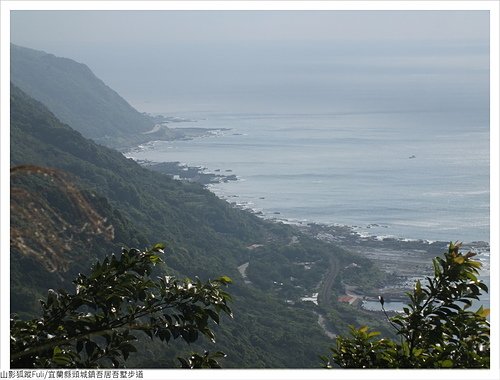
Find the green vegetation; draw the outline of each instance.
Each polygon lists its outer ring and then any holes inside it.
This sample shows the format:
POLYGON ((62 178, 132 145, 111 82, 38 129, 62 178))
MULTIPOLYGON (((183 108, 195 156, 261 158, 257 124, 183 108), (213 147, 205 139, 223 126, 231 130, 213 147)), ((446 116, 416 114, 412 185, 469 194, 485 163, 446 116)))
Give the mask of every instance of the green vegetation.
POLYGON ((356 286, 358 292, 364 294, 368 294, 372 293, 374 289, 378 289, 384 286, 385 284, 390 283, 388 274, 380 269, 372 262, 362 258, 352 257, 352 263, 341 272, 340 279, 344 285, 351 285, 356 286))
MULTIPOLYGON (((475 254, 471 252, 463 254, 459 251, 461 245, 457 243, 450 243, 448 252, 444 254, 444 258, 438 257, 434 260, 434 278, 427 277, 425 286, 417 280, 413 292, 408 293, 410 301, 403 314, 399 314, 389 319, 389 323, 396 331, 399 341, 388 339, 378 339, 379 332, 371 331, 366 325, 358 329, 351 327, 351 338, 339 336, 331 359, 335 365, 344 368, 490 368, 490 329, 488 319, 489 309, 480 308, 476 311, 468 310, 472 305, 472 300, 478 300, 482 290, 488 292, 488 287, 477 278, 480 263, 471 259, 475 254)), ((329 358, 323 357, 325 367, 333 368, 329 358)), ((381 298, 382 308, 385 301, 381 298)))
MULTIPOLYGON (((11 311, 17 314, 12 327, 32 331, 41 327, 40 333, 26 335, 13 345, 15 366, 109 366, 126 364, 131 367, 160 368, 179 366, 174 357, 186 357, 180 362, 183 367, 217 366, 221 351, 225 351, 224 367, 249 368, 318 368, 318 353, 326 351, 332 342, 318 324, 318 312, 333 331, 339 334, 347 333, 348 323, 372 325, 392 338, 395 334, 383 329, 380 316, 337 301, 337 297, 346 293, 346 285, 368 293, 388 280, 386 275, 365 258, 315 238, 316 234, 283 224, 262 220, 252 213, 234 208, 198 184, 181 182, 143 167, 114 150, 101 146, 81 136, 89 136, 108 146, 138 143, 158 136, 140 134, 152 128, 151 118, 136 111, 92 74, 86 66, 41 52, 12 45, 12 78, 25 92, 11 85, 11 311), (215 344, 199 324, 197 340, 187 333, 165 345, 155 332, 152 340, 145 334, 132 335, 133 326, 121 326, 117 336, 83 337, 84 343, 72 342, 52 346, 42 329, 56 327, 50 335, 66 337, 76 329, 83 311, 94 313, 94 317, 86 322, 91 329, 113 319, 104 300, 93 309, 88 303, 67 316, 71 326, 58 330, 56 325, 33 326, 40 312, 38 299, 45 298, 47 288, 59 289, 50 293, 42 309, 44 316, 64 305, 54 301, 75 299, 73 278, 82 279, 80 273, 86 273, 90 264, 101 268, 110 252, 116 252, 125 247, 147 247, 157 241, 164 241, 168 247, 168 261, 155 267, 156 274, 201 279, 194 286, 215 285, 210 279, 224 273, 234 280, 231 289, 234 317, 209 329, 218 336, 215 344), (26 348, 48 343, 50 347, 42 356, 22 354, 26 348), (319 306, 300 300, 304 296, 318 293, 319 306), (191 354, 205 351, 208 346, 213 354, 191 354), (246 278, 237 270, 244 265, 246 278), (142 348, 135 353, 131 346, 142 348)), ((168 129, 161 129, 162 138, 172 138, 168 129)), ((142 252, 125 248, 127 255, 142 252)))
POLYGON ((62 121, 70 125, 85 136, 90 138, 97 139, 106 145, 118 146, 134 136, 152 129, 154 122, 147 116, 138 112, 114 91, 97 78, 86 65, 74 61, 70 59, 57 57, 51 54, 18 46, 11 44, 11 81, 29 95, 45 104, 62 121))
POLYGON ((388 323, 387 325, 387 320, 378 313, 361 309, 357 306, 352 305, 336 301, 333 301, 332 307, 327 310, 326 317, 332 327, 341 334, 346 334, 351 331, 351 326, 362 326, 369 325, 371 329, 376 330, 380 333, 381 336, 386 337, 393 340, 396 336, 394 331, 388 323), (378 318, 373 317, 375 313, 378 318))
MULTIPOLYGON (((221 287, 232 282, 226 275, 203 284, 199 279, 179 281, 169 276, 159 277, 156 281, 151 278, 153 266, 162 262, 160 255, 164 253, 164 245, 156 244, 152 249, 142 252, 136 249, 124 250, 119 257, 113 255, 95 264, 88 275, 79 274, 73 282, 76 289, 73 293, 49 290, 46 301, 42 302, 43 316, 30 320, 11 319, 11 368, 92 368, 123 367, 131 352, 138 352, 137 338, 133 333, 146 334, 149 338, 167 342, 180 337, 189 343, 196 342, 200 333, 215 341, 215 334, 209 326, 210 320, 219 325, 221 311, 232 316, 228 303, 230 296, 221 287)), ((187 359, 179 358, 181 365, 186 368, 220 367, 217 359, 225 355, 219 351, 213 354, 206 352, 202 355, 192 353, 187 359)))
POLYGON ((188 346, 179 339, 166 346, 140 338, 142 351, 130 355, 126 365, 140 367, 171 367, 176 365, 171 358, 188 356, 192 350, 202 352, 209 345, 210 352, 223 351, 228 355, 223 366, 243 368, 313 368, 319 366, 317 353, 327 349, 332 342, 322 331, 310 307, 299 302, 295 306, 285 302, 288 298, 297 299, 313 292, 327 269, 323 265, 331 255, 338 255, 342 265, 347 265, 351 257, 333 246, 305 235, 293 227, 260 219, 251 213, 236 209, 198 184, 180 182, 146 169, 114 150, 97 145, 62 123, 42 105, 13 86, 11 90, 11 165, 25 167, 11 177, 11 187, 18 194, 11 206, 12 227, 18 231, 21 244, 11 244, 11 304, 11 309, 22 319, 32 319, 39 315, 38 299, 43 298, 47 288, 73 290, 72 280, 80 273, 86 273, 89 264, 104 260, 109 253, 128 246, 144 248, 162 240, 168 247, 169 260, 160 270, 178 277, 199 277, 203 282, 224 273, 234 280, 232 287, 234 319, 214 328, 218 338, 215 344, 202 337, 188 346), (84 200, 95 213, 95 220, 113 228, 113 237, 97 232, 96 227, 81 208, 75 206, 74 197, 84 200), (52 244, 48 240, 41 244, 35 233, 40 224, 46 227, 43 234, 66 244, 52 244), (237 268, 247 261, 250 284, 245 284, 237 268), (302 261, 313 261, 309 270, 297 263, 302 261), (287 283, 282 287, 274 286, 273 281, 287 283), (254 245, 260 245, 259 249, 249 249, 254 245), (31 212, 35 207, 41 212, 31 212))

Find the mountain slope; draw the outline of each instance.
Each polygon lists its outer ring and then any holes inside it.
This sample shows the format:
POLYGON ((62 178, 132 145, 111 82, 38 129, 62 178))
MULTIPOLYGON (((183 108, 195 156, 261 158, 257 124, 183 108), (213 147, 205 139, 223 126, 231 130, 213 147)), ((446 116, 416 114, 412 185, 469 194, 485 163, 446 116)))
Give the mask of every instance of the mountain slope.
MULTIPOLYGON (((71 287, 70 281, 76 271, 85 271, 92 261, 112 251, 118 252, 122 245, 142 247, 157 242, 165 242, 168 247, 164 272, 205 279, 227 274, 235 281, 229 290, 235 300, 233 304, 234 320, 224 319, 217 331, 217 345, 202 341, 190 347, 177 343, 164 347, 144 343, 144 355, 135 356, 131 364, 140 367, 168 367, 173 365, 172 358, 193 350, 222 350, 228 354, 224 367, 256 368, 291 367, 319 367, 318 355, 325 352, 332 341, 322 333, 310 306, 300 302, 300 297, 313 291, 325 272, 330 255, 335 255, 344 266, 349 258, 344 251, 304 235, 292 227, 265 221, 248 212, 236 209, 199 185, 179 182, 141 167, 114 150, 97 145, 61 122, 44 106, 13 86, 11 92, 11 165, 33 164, 57 169, 70 179, 96 211, 114 228, 114 240, 108 241, 99 236, 72 236, 77 240, 70 255, 63 257, 68 270, 49 271, 43 264, 43 251, 37 257, 25 255, 21 249, 11 249, 12 290, 13 298, 12 312, 35 313, 36 299, 50 287, 71 287), (248 278, 253 284, 246 284, 236 268, 248 262, 248 278), (297 262, 315 262, 311 269, 305 270, 297 262), (294 307, 286 299, 298 301, 294 307)), ((38 180, 21 177, 11 183, 43 198, 43 202, 70 219, 78 220, 76 211, 64 201, 61 191, 49 188, 38 180)))
POLYGON ((44 104, 62 121, 69 124, 83 135, 108 145, 151 130, 154 123, 150 118, 138 112, 119 95, 93 74, 87 66, 69 59, 57 57, 51 54, 11 44, 11 81, 26 93, 44 104))

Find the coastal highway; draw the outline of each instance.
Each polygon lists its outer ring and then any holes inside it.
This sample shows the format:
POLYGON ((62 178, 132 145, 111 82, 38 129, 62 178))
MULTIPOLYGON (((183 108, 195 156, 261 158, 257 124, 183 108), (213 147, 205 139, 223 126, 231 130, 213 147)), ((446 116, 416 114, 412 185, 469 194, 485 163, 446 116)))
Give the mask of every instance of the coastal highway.
POLYGON ((331 306, 331 299, 332 287, 335 279, 339 272, 339 261, 336 257, 332 255, 329 261, 329 267, 324 279, 321 284, 318 293, 318 305, 326 309, 331 306))
POLYGON ((325 311, 331 306, 331 301, 332 287, 335 279, 339 272, 339 262, 337 258, 332 255, 329 261, 329 267, 324 279, 321 284, 318 293, 318 305, 324 310, 322 311, 318 310, 317 312, 313 312, 318 316, 318 323, 319 325, 327 336, 332 339, 335 339, 337 335, 327 327, 326 317, 322 312, 325 311))

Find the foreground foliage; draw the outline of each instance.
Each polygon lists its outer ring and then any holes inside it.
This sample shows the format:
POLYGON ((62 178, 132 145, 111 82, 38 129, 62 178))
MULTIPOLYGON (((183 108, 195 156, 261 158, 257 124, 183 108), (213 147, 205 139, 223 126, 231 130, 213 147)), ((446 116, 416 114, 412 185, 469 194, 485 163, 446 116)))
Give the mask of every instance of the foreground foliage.
MULTIPOLYGON (((112 256, 96 263, 88 276, 80 274, 73 282, 77 289, 73 295, 63 290, 57 291, 49 290, 47 299, 41 302, 43 311, 42 317, 25 321, 14 316, 11 320, 11 368, 78 368, 122 367, 131 352, 137 351, 135 332, 142 332, 151 338, 166 342, 180 337, 189 343, 196 341, 201 333, 215 342, 215 336, 209 325, 210 320, 219 323, 221 312, 233 316, 227 304, 231 296, 221 288, 232 281, 226 276, 204 283, 197 279, 180 281, 172 277, 166 276, 153 280, 150 276, 154 265, 162 261, 159 255, 165 249, 161 243, 144 253, 136 249, 124 250, 120 257, 112 256)), ((179 358, 181 366, 189 368, 220 367, 217 359, 224 356, 220 351, 212 354, 206 352, 202 355, 194 353, 187 359, 179 358)))
MULTIPOLYGON (((476 311, 471 311, 472 300, 478 300, 482 290, 488 292, 488 287, 477 278, 481 263, 470 259, 476 254, 470 252, 463 254, 459 252, 461 244, 452 242, 443 258, 438 257, 433 260, 434 268, 434 278, 427 277, 425 287, 420 281, 416 282, 413 292, 407 293, 410 301, 401 314, 388 319, 400 337, 400 342, 376 338, 380 334, 364 326, 358 329, 351 327, 351 337, 337 337, 337 347, 331 349, 333 353, 333 363, 343 368, 490 368, 490 329, 488 319, 489 309, 480 308, 476 311)), ((325 368, 333 368, 330 360, 326 357, 322 357, 325 368)), ((381 296, 380 300, 383 309, 384 301, 381 296)))

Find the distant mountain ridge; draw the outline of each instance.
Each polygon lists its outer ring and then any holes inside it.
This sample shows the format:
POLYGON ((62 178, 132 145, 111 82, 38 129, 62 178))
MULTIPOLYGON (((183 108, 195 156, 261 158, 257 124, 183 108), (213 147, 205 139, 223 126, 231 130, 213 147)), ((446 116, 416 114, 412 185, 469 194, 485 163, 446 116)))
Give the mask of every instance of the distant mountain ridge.
POLYGON ((152 129, 155 123, 150 117, 137 111, 130 104, 95 75, 86 65, 67 58, 62 58, 48 53, 11 44, 11 82, 27 94, 47 106, 50 111, 54 113, 59 120, 70 125, 84 136, 105 145, 117 148, 126 145, 130 145, 152 139, 163 138, 167 139, 174 138, 174 133, 165 128, 161 131, 161 136, 142 135, 152 129))

